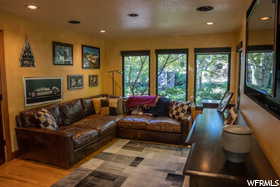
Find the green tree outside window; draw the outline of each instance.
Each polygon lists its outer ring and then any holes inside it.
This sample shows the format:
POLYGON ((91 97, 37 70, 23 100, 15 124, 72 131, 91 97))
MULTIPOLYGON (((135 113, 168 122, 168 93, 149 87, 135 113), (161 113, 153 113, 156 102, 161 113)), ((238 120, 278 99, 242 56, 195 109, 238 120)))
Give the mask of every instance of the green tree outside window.
POLYGON ((124 96, 147 95, 149 95, 149 56, 125 56, 124 59, 124 96))
POLYGON ((270 95, 272 95, 273 81, 273 53, 271 52, 249 52, 248 55, 247 70, 247 74, 246 85, 250 87, 270 95))
POLYGON ((187 70, 186 54, 158 54, 157 57, 157 87, 158 95, 167 97, 168 98, 172 100, 182 101, 186 101, 187 79, 187 74, 186 70, 187 70))
POLYGON ((229 76, 229 61, 230 55, 221 53, 222 54, 196 54, 196 93, 195 100, 197 105, 201 105, 203 99, 216 100, 220 100, 228 89, 229 85, 228 74, 229 76))

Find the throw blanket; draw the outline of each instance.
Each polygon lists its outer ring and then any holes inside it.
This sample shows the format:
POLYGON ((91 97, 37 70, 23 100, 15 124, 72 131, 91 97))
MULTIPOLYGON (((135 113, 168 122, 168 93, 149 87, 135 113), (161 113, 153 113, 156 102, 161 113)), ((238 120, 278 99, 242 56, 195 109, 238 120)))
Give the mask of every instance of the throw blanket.
POLYGON ((156 105, 157 102, 159 97, 157 96, 132 96, 130 97, 129 97, 126 103, 127 108, 131 108, 139 106, 151 107, 156 105))

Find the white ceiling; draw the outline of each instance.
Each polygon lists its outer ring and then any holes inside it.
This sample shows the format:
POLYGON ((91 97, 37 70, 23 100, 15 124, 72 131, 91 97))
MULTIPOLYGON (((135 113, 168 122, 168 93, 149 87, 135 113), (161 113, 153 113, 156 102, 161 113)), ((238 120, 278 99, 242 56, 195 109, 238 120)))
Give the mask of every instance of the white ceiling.
POLYGON ((1 9, 26 18, 45 23, 49 23, 69 28, 73 30, 78 31, 101 35, 108 37, 121 37, 154 36, 185 35, 205 33, 232 32, 241 26, 242 19, 251 1, 252 0, 0 0, 0 9, 1 9), (210 12, 197 12, 196 8, 205 5, 210 5, 214 7, 214 10, 210 12), (33 3, 41 7, 35 11, 28 10, 25 5, 33 3), (69 25, 66 21, 76 19, 81 21, 81 25, 69 25), (128 13, 138 13, 140 17, 132 18, 127 16, 128 13), (103 28, 107 31, 104 35, 98 32, 103 28), (214 25, 205 25, 209 21, 214 22, 214 25))

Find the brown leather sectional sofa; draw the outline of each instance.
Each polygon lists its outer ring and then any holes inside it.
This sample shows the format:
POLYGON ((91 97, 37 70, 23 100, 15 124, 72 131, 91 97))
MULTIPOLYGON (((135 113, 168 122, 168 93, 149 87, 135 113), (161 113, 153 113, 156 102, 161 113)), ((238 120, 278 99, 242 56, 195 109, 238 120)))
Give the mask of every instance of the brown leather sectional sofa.
POLYGON ((28 159, 52 164, 64 168, 68 168, 89 154, 107 143, 115 137, 119 137, 132 139, 147 140, 175 144, 183 144, 185 140, 191 125, 191 119, 180 122, 168 117, 135 116, 131 115, 105 116, 95 114, 93 107, 92 98, 83 98, 60 104, 56 104, 44 106, 54 117, 59 127, 58 131, 39 128, 34 121, 33 117, 35 112, 43 108, 42 107, 23 111, 16 117, 17 123, 16 134, 20 152, 23 159, 28 159))

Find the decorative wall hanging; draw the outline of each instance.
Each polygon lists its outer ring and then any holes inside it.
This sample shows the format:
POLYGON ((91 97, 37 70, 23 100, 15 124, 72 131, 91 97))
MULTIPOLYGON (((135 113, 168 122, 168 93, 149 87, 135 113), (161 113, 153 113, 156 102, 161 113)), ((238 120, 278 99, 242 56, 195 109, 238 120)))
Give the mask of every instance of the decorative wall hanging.
POLYGON ((65 43, 57 42, 53 42, 53 64, 56 65, 73 65, 73 46, 74 45, 65 43))
POLYGON ((82 45, 82 68, 85 69, 99 69, 100 67, 100 48, 90 46, 82 45))
POLYGON ((89 87, 94 87, 98 86, 98 75, 89 75, 89 87))
POLYGON ((68 89, 70 90, 79 89, 83 88, 83 75, 68 75, 67 77, 68 89))
POLYGON ((35 67, 35 61, 33 53, 29 42, 27 38, 26 37, 25 41, 20 58, 20 66, 23 67, 35 67))
POLYGON ((24 86, 25 102, 25 106, 28 106, 57 101, 62 99, 62 82, 63 78, 59 77, 39 77, 33 78, 35 77, 31 78, 24 78, 24 86))

